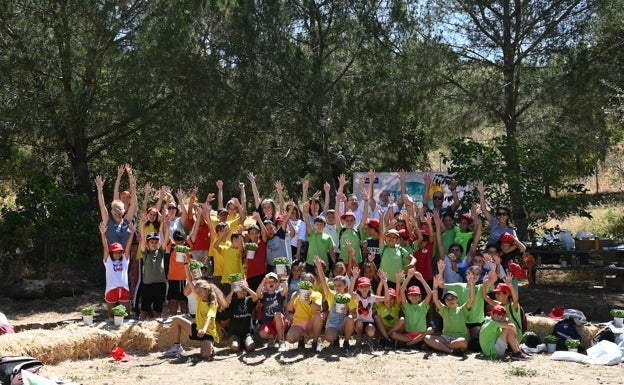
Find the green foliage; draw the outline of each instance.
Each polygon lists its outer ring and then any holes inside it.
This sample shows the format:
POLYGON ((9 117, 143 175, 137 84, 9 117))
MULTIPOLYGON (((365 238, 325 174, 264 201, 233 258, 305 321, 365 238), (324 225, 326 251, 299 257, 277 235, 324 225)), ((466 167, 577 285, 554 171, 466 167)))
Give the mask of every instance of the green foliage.
POLYGON ((95 315, 95 310, 91 307, 86 307, 81 310, 81 311, 83 315, 87 315, 87 316, 91 315, 91 316, 95 315))
MULTIPOLYGON (((520 189, 514 192, 516 203, 530 211, 526 218, 528 225, 534 226, 551 218, 563 218, 571 214, 590 215, 583 207, 585 189, 583 185, 569 181, 570 175, 565 169, 566 147, 567 139, 555 136, 547 137, 543 143, 521 144, 513 137, 502 136, 497 137, 486 143, 482 143, 470 138, 460 138, 450 142, 450 155, 442 155, 450 176, 442 179, 454 178, 461 185, 471 186, 481 179, 486 187, 486 196, 491 206, 509 205, 511 192, 509 185, 504 182, 513 179, 519 180, 520 189), (511 167, 503 160, 512 146, 517 152, 518 169, 511 167), (555 190, 560 196, 553 197, 555 190)), ((473 202, 478 202, 478 192, 473 188, 471 192, 463 197, 462 207, 467 208, 473 202)))
POLYGON ((581 344, 581 341, 577 339, 567 339, 565 342, 566 347, 569 348, 579 348, 581 344))
POLYGON ((33 272, 37 276, 41 277, 60 267, 83 267, 91 265, 84 263, 85 258, 96 254, 101 249, 96 230, 96 212, 88 210, 88 198, 84 196, 77 196, 46 173, 37 173, 22 187, 17 192, 16 207, 2 207, 2 220, 0 224, 0 277, 24 270, 33 272))
POLYGON ((526 366, 520 365, 522 366, 515 366, 510 369, 507 370, 506 373, 512 376, 521 377, 534 377, 538 374, 537 370, 528 368, 526 366))
POLYGON ((557 337, 553 335, 548 335, 543 338, 543 342, 546 344, 556 344, 558 341, 558 337, 557 337))
POLYGON ((111 310, 114 316, 120 317, 124 317, 128 316, 128 314, 124 305, 116 305, 118 306, 114 306, 111 310))

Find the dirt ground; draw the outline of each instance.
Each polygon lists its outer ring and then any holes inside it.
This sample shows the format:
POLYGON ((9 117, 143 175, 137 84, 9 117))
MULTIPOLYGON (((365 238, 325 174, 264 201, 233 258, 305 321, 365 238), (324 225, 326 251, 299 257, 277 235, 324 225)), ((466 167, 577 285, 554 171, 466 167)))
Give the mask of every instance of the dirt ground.
MULTIPOLYGON (((134 358, 129 362, 114 362, 110 357, 74 362, 66 361, 54 366, 45 366, 41 375, 65 377, 81 384, 100 385, 108 384, 127 385, 184 382, 198 384, 252 383, 257 384, 315 384, 360 383, 380 380, 399 384, 426 381, 439 384, 468 384, 492 381, 501 384, 514 383, 549 384, 566 383, 623 384, 622 367, 590 366, 576 363, 552 361, 547 354, 536 355, 533 360, 524 362, 484 360, 479 354, 469 354, 464 358, 414 350, 379 351, 365 344, 346 354, 337 348, 326 346, 320 354, 313 354, 310 349, 300 350, 291 345, 286 353, 278 354, 276 349, 261 347, 255 352, 240 355, 230 354, 226 346, 218 346, 216 359, 212 362, 201 361, 198 349, 188 349, 183 357, 165 360, 160 352, 145 353, 129 352, 134 358)), ((520 288, 521 303, 529 313, 540 309, 546 313, 555 305, 582 310, 590 321, 600 322, 610 320, 608 310, 614 307, 624 308, 624 297, 623 293, 594 287, 597 282, 583 281, 573 275, 542 276, 539 284, 533 287, 523 284, 520 288)), ((52 301, 48 300, 14 301, 0 296, 0 309, 17 328, 62 327, 63 323, 77 322, 80 318, 80 309, 85 306, 94 306, 100 315, 105 313, 101 290, 95 289, 78 296, 52 301)))

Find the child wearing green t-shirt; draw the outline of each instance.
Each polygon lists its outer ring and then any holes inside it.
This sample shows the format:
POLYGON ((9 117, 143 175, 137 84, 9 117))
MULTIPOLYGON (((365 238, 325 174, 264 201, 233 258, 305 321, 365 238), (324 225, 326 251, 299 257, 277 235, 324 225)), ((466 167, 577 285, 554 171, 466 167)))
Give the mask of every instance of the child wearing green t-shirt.
POLYGON ((491 312, 491 317, 487 317, 482 326, 479 338, 479 343, 484 355, 491 358, 503 358, 509 345, 513 353, 511 357, 514 360, 526 360, 531 359, 531 356, 524 354, 519 347, 518 336, 514 323, 509 321, 506 316, 506 308, 500 305, 495 305, 491 312))

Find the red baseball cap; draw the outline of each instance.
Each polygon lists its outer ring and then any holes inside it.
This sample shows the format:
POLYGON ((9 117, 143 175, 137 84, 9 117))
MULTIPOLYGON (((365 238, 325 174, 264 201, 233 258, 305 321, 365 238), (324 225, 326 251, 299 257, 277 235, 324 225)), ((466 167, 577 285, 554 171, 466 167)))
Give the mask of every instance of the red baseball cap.
POLYGON ((515 237, 511 234, 507 232, 506 232, 502 234, 499 239, 501 243, 512 243, 515 241, 515 237))
POLYGON ((426 235, 428 236, 430 235, 429 230, 426 226, 422 226, 421 228, 420 226, 420 231, 422 235, 426 235))
POLYGON ((518 264, 514 262, 509 262, 508 266, 511 273, 515 278, 522 279, 526 278, 526 271, 518 264))
POLYGON ((367 223, 370 226, 377 230, 379 230, 379 226, 380 224, 378 219, 369 219, 367 223))
POLYGON ((393 288, 388 288, 388 295, 391 297, 396 297, 397 295, 397 293, 395 289, 393 288))
POLYGON ((120 243, 116 242, 109 245, 109 252, 122 251, 123 251, 123 247, 120 243))
POLYGON ((356 218, 355 214, 351 211, 347 211, 347 212, 343 214, 340 218, 342 220, 346 220, 346 218, 350 216, 354 218, 354 219, 356 218))
POLYGON ((421 293, 421 291, 419 287, 414 285, 415 286, 410 286, 407 293, 408 295, 412 294, 416 294, 420 295, 421 293))
POLYGON ((556 320, 560 320, 564 318, 565 318, 564 308, 561 306, 557 306, 553 308, 549 314, 549 317, 554 319, 556 320))
POLYGON ((361 285, 366 285, 370 286, 371 284, 371 282, 369 278, 365 277, 359 277, 356 282, 356 287, 358 287, 361 285))
POLYGON ((503 283, 499 283, 495 289, 491 291, 492 293, 501 292, 508 294, 511 294, 511 289, 507 284, 503 283))
POLYGON ((494 314, 505 315, 507 314, 506 310, 503 306, 499 305, 495 305, 497 306, 494 306, 491 312, 494 314))
POLYGON ((400 230, 399 231, 399 236, 405 238, 410 238, 408 231, 406 229, 402 229, 400 230))

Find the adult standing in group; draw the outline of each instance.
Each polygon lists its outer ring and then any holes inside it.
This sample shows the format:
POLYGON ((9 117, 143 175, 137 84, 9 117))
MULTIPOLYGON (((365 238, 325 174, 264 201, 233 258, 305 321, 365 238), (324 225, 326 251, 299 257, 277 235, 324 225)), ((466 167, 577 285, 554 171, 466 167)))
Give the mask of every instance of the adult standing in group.
MULTIPOLYGON (((98 201, 102 222, 106 224, 107 228, 106 236, 108 244, 117 242, 125 246, 131 234, 128 224, 134 220, 137 208, 137 204, 131 204, 127 212, 124 204, 121 200, 113 200, 111 203, 111 212, 109 213, 104 200, 103 192, 104 180, 99 174, 95 179, 97 189, 98 201)), ((130 194, 136 197, 136 178, 130 174, 130 194)))
POLYGON ((498 206, 494 215, 487 209, 487 205, 485 199, 485 188, 483 182, 479 181, 477 184, 477 188, 480 198, 480 202, 482 214, 484 215, 489 224, 490 230, 490 234, 489 234, 486 247, 497 245, 501 237, 504 233, 508 233, 516 239, 516 232, 512 225, 511 209, 509 207, 502 205, 498 206))

